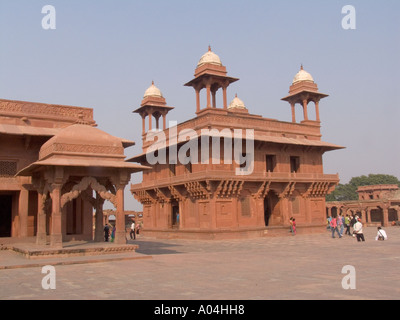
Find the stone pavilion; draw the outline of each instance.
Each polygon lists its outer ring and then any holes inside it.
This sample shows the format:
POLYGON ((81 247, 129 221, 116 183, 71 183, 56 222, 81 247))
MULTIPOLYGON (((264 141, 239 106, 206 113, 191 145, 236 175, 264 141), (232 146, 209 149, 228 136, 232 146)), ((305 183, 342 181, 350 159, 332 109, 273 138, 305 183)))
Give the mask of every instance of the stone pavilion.
POLYGON ((252 114, 251 109, 237 96, 228 104, 228 87, 239 79, 228 76, 227 69, 210 47, 198 62, 193 79, 184 85, 195 90, 195 117, 172 128, 166 128, 166 115, 174 109, 167 106, 164 96, 154 83, 145 93, 141 106, 135 112, 142 116, 143 148, 142 153, 128 160, 153 169, 143 172, 143 182, 131 186, 132 194, 143 206, 144 231, 149 235, 160 237, 208 239, 254 237, 287 232, 291 217, 295 218, 300 232, 318 232, 324 230, 326 217, 325 196, 332 191, 339 182, 338 174, 325 174, 323 168, 323 153, 344 148, 321 140, 320 101, 328 96, 320 92, 313 78, 303 67, 295 76, 287 96, 282 99, 291 106, 292 122, 286 122, 252 114), (302 119, 295 112, 295 104, 300 104, 303 110, 302 119), (311 104, 315 109, 316 118, 310 119, 308 110, 311 104), (174 154, 185 154, 190 161, 181 162, 174 154), (152 162, 149 157, 155 158, 166 155, 166 161, 152 162), (183 132, 191 133, 187 139, 180 139, 183 132), (205 89, 205 101, 201 101, 201 91, 205 89), (163 121, 162 129, 159 123, 161 116, 163 121), (252 133, 249 140, 245 132, 252 133), (217 151, 213 150, 216 145, 220 146, 217 151), (223 99, 217 100, 220 93, 223 99), (236 147, 242 151, 236 152, 236 147))

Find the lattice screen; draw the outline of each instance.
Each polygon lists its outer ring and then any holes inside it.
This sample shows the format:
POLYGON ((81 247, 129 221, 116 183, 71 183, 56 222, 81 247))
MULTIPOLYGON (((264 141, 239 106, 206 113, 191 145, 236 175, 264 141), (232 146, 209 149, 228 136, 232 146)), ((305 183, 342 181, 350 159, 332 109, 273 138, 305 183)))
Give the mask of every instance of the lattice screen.
POLYGON ((7 177, 14 176, 17 172, 17 162, 15 161, 0 161, 0 177, 7 177))

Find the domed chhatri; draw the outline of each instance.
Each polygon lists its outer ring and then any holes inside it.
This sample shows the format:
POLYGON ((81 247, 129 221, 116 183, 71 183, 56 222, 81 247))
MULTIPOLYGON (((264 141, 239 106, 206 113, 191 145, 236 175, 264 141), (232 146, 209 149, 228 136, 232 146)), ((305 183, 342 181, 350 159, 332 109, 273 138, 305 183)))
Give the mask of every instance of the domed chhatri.
POLYGON ((195 89, 196 93, 196 113, 199 113, 202 109, 200 105, 200 91, 205 88, 207 92, 207 101, 205 109, 209 109, 216 108, 216 94, 219 89, 222 89, 222 93, 223 109, 228 109, 227 92, 228 86, 239 79, 227 76, 227 72, 226 68, 222 63, 218 55, 211 51, 211 47, 209 45, 208 52, 203 55, 197 65, 194 76, 195 78, 184 85, 195 89))
POLYGON ((152 85, 145 91, 144 98, 149 97, 158 97, 162 98, 163 96, 160 90, 154 85, 154 81, 152 81, 152 85))
POLYGON ((295 106, 296 104, 300 104, 303 108, 304 121, 309 121, 308 114, 308 104, 313 101, 315 105, 316 120, 311 120, 315 123, 320 123, 319 107, 319 103, 321 99, 328 97, 329 96, 318 91, 318 87, 310 73, 306 72, 302 65, 300 70, 295 76, 289 90, 289 95, 281 99, 290 103, 292 111, 292 122, 296 123, 295 106))
POLYGON ((55 157, 68 155, 69 157, 76 156, 92 159, 94 155, 97 159, 100 155, 103 159, 108 158, 122 158, 121 161, 125 158, 124 153, 123 139, 111 135, 99 129, 88 125, 76 124, 67 127, 63 129, 49 140, 41 147, 39 155, 39 161, 51 157, 55 157))
POLYGON ((230 104, 228 108, 228 110, 235 110, 237 109, 241 110, 245 110, 247 109, 244 103, 241 99, 239 99, 236 93, 235 97, 230 104))
POLYGON ((222 63, 218 55, 213 52, 212 51, 210 45, 208 51, 203 55, 198 63, 197 67, 199 67, 205 64, 211 64, 215 65, 222 66, 222 63))
POLYGON ((301 66, 301 70, 296 74, 293 80, 292 84, 294 84, 298 83, 302 81, 309 81, 314 82, 314 80, 310 73, 304 70, 303 66, 301 66))

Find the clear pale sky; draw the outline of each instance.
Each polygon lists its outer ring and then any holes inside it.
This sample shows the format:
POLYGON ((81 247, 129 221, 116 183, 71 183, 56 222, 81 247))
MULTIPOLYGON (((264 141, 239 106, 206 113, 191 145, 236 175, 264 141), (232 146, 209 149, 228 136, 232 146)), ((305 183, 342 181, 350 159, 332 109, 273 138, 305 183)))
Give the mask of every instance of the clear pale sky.
MULTIPOLYGON (((175 107, 167 119, 182 122, 195 116, 195 91, 182 85, 192 79, 198 61, 211 45, 213 51, 219 55, 230 76, 241 79, 228 88, 228 101, 232 100, 237 92, 251 113, 284 121, 291 121, 290 104, 279 100, 286 96, 294 76, 302 63, 305 70, 311 73, 321 92, 329 94, 320 104, 323 140, 347 147, 343 150, 329 152, 324 155, 324 173, 339 173, 342 183, 347 183, 352 177, 374 173, 392 174, 400 178, 399 118, 400 84, 400 0, 371 1, 301 0, 292 1, 238 0, 162 0, 145 1, 123 0, 62 0, 0 0, 0 98, 87 107, 94 108, 94 116, 99 128, 113 135, 136 141, 137 145, 126 150, 126 155, 130 157, 141 152, 141 118, 131 112, 139 107, 145 91, 153 80, 166 99, 168 105, 175 107), (56 8, 56 30, 42 29, 42 7, 50 4, 56 8), (342 7, 352 5, 356 11, 356 30, 342 29, 342 7)), ((127 187, 125 210, 137 210, 141 208, 130 194, 127 187)), ((132 176, 133 183, 141 180, 140 173, 132 176)), ((297 109, 300 121, 301 110, 297 109)))

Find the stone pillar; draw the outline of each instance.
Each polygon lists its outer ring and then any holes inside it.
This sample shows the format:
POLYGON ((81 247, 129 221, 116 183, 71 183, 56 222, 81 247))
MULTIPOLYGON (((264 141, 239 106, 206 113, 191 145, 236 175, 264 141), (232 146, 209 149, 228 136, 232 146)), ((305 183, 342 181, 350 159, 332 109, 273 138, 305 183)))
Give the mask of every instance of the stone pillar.
POLYGON ((116 200, 116 224, 115 243, 118 244, 126 244, 126 237, 125 222, 124 201, 124 189, 125 185, 119 184, 121 185, 117 185, 116 200))
POLYGON ((96 210, 95 217, 95 230, 94 241, 97 242, 104 242, 104 233, 103 212, 103 207, 104 201, 96 191, 96 203, 95 212, 96 210))
POLYGON ((29 191, 25 189, 21 189, 19 196, 19 200, 18 204, 19 206, 19 215, 20 227, 19 238, 23 238, 28 236, 28 211, 29 195, 29 191))
POLYGON ((319 122, 320 120, 319 105, 319 101, 316 101, 315 104, 316 120, 317 121, 319 122))
POLYGON ((200 91, 199 89, 195 89, 196 95, 196 112, 200 112, 200 91))
POLYGON ((383 206, 382 211, 383 209, 383 218, 382 225, 383 227, 387 227, 389 224, 389 213, 388 206, 384 205, 386 206, 383 206))
POLYGON ((45 204, 44 200, 44 196, 43 194, 39 192, 38 195, 38 204, 37 225, 36 244, 41 245, 47 245, 46 221, 45 204))
POLYGON ((183 206, 184 208, 184 203, 183 201, 179 201, 178 203, 179 207, 179 230, 185 229, 184 228, 183 218, 184 220, 185 218, 183 216, 183 211, 184 213, 183 206))
POLYGON ((144 114, 140 115, 142 116, 142 135, 145 135, 146 131, 145 130, 145 115, 144 114))
POLYGON ((307 106, 308 108, 307 99, 304 99, 303 102, 303 106, 304 120, 306 120, 307 122, 308 118, 308 111, 307 106))
POLYGON ((152 114, 150 113, 148 114, 149 120, 149 126, 148 131, 150 132, 152 129, 152 114))
POLYGON ((207 108, 211 108, 211 84, 209 83, 208 82, 206 86, 207 94, 207 108))
POLYGON ((223 107, 226 111, 228 109, 227 96, 227 86, 229 85, 225 85, 222 87, 223 91, 223 107))
POLYGON ((296 123, 295 108, 295 103, 291 103, 292 118, 292 122, 295 123, 296 123))
POLYGON ((50 246, 55 247, 62 247, 62 226, 61 203, 61 192, 62 184, 53 184, 53 190, 51 194, 52 200, 52 228, 50 238, 50 246))
POLYGON ((163 120, 163 130, 166 130, 166 113, 164 113, 162 114, 163 120))
POLYGON ((369 208, 366 209, 366 214, 368 223, 369 223, 373 222, 371 220, 371 209, 369 208))
POLYGON ((332 217, 332 211, 333 207, 328 207, 328 217, 332 217))

